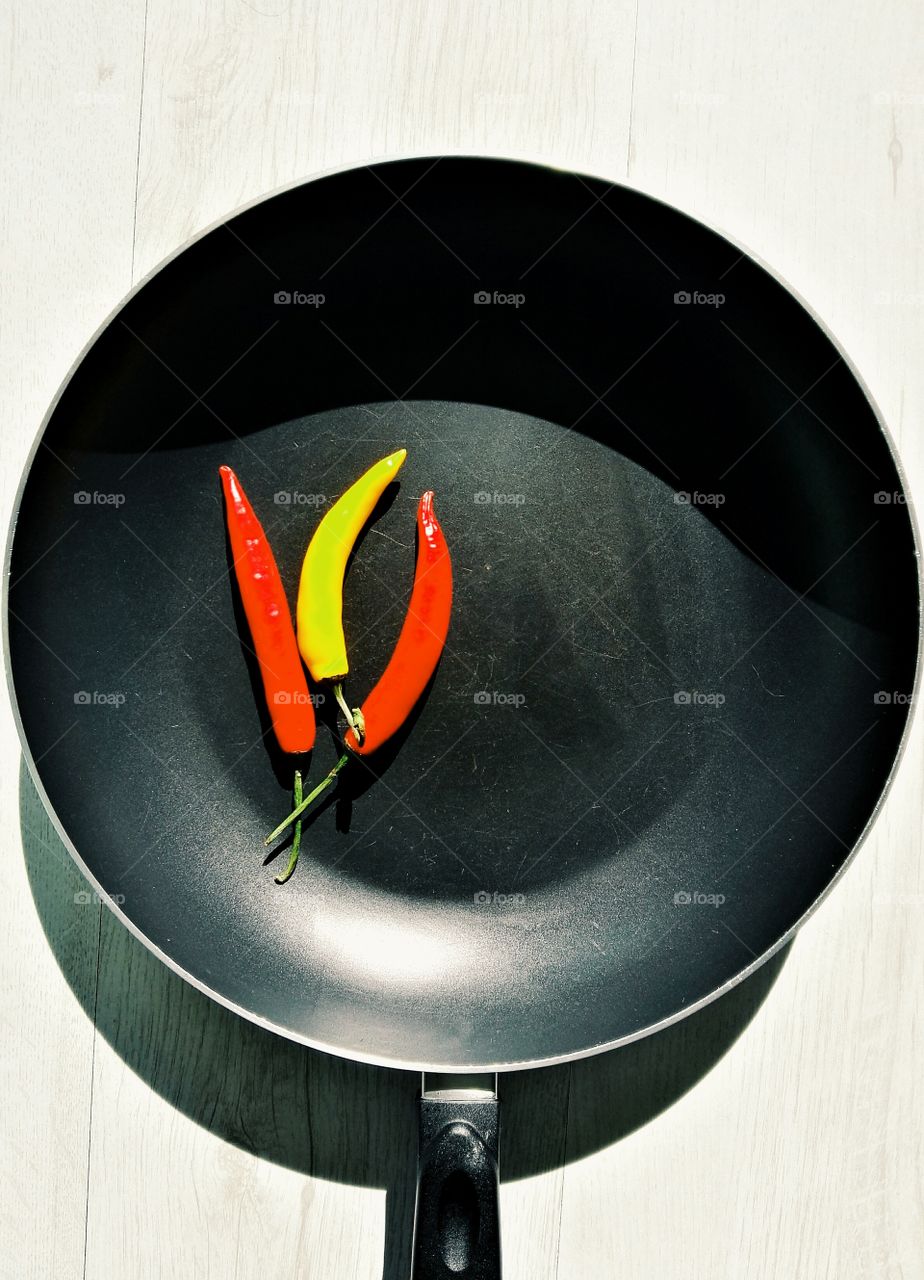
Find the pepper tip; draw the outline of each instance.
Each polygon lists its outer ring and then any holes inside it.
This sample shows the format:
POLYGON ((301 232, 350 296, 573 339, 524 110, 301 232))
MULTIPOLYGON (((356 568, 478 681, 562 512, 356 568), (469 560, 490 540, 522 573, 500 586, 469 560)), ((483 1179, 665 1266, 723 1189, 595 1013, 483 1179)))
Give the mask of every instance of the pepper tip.
POLYGON ((242 492, 238 478, 232 468, 226 464, 221 464, 218 469, 221 484, 227 498, 231 501, 237 503, 242 500, 242 492))

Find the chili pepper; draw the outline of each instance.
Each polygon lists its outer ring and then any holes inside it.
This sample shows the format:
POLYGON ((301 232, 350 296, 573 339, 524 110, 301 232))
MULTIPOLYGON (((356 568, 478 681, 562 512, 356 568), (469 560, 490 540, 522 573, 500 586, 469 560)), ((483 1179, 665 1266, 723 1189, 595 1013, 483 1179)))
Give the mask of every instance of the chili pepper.
POLYGON ((362 705, 365 733, 361 742, 351 728, 345 738, 346 751, 326 776, 265 841, 269 845, 333 782, 352 754, 365 756, 375 751, 399 730, 415 706, 433 674, 444 646, 450 619, 452 596, 452 571, 449 550, 433 509, 433 491, 427 491, 420 499, 417 516, 418 544, 414 584, 405 620, 393 653, 382 675, 362 705))
POLYGON ((431 678, 443 649, 449 625, 452 597, 452 569, 448 548, 433 509, 434 492, 427 490, 420 499, 417 515, 418 548, 414 585, 402 629, 391 657, 381 677, 362 705, 365 733, 361 744, 351 728, 345 736, 345 745, 357 755, 369 755, 388 740, 404 723, 431 678))
POLYGON ((388 484, 397 474, 406 457, 406 449, 400 449, 375 464, 360 477, 325 514, 309 543, 302 566, 296 611, 299 650, 315 681, 332 680, 336 698, 352 728, 353 717, 343 697, 341 683, 349 670, 342 620, 343 581, 348 558, 358 536, 388 484))
POLYGON ((226 504, 226 519, 237 581, 263 683, 266 700, 278 744, 284 752, 296 754, 310 751, 315 741, 315 719, 286 596, 271 547, 234 471, 227 465, 219 468, 226 504))

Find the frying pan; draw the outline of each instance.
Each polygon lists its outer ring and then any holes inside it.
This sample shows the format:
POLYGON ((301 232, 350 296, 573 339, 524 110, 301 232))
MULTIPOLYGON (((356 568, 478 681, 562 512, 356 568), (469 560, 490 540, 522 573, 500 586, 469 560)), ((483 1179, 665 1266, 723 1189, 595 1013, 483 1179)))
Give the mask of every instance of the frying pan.
MULTIPOLYGON (((63 839, 91 884, 141 941, 182 976, 234 1011, 297 1042, 365 1061, 424 1071, 415 1276, 498 1275, 496 1071, 563 1061, 625 1044, 690 1013, 738 982, 782 946, 841 874, 875 814, 901 748, 917 666, 919 599, 915 535, 901 476, 882 423, 849 360, 810 311, 747 251, 678 211, 628 188, 523 162, 455 157, 397 161, 331 174, 259 202, 202 235, 140 284, 89 344, 52 406, 28 464, 8 549, 5 616, 9 678, 28 766, 63 839), (368 692, 394 645, 411 585, 415 498, 432 487, 455 562, 454 616, 442 664, 404 733, 368 765, 351 767, 306 825, 304 854, 292 881, 277 887, 260 841, 287 810, 292 765, 275 752, 228 564, 216 467, 227 461, 239 471, 294 593, 301 556, 320 513, 371 462, 403 444, 410 458, 367 528, 348 573, 345 611, 354 701, 368 692)), ((336 759, 334 707, 327 701, 309 772, 317 780, 336 759)))

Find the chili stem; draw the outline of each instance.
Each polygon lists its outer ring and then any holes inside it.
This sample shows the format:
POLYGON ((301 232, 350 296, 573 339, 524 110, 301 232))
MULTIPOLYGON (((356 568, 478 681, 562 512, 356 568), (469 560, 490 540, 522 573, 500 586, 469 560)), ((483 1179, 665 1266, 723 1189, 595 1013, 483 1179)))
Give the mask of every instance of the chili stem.
POLYGON ((365 720, 362 709, 359 707, 353 708, 354 723, 352 727, 357 738, 358 745, 361 747, 365 739, 366 731, 365 720))
MULTIPOLYGON (((275 877, 275 883, 284 884, 292 875, 299 857, 302 829, 302 823, 300 819, 296 821, 292 847, 288 864, 284 872, 275 877)), ((303 796, 302 779, 301 772, 296 769, 294 777, 293 796, 295 806, 301 804, 303 796)))
POLYGON ((342 768, 349 758, 349 754, 345 752, 325 777, 307 796, 302 799, 280 825, 265 839, 264 844, 268 846, 281 835, 292 822, 297 820, 316 798, 334 782, 342 768))
POLYGON ((334 696, 350 727, 356 734, 356 725, 353 712, 349 707, 344 696, 341 682, 337 681, 333 685, 334 696))

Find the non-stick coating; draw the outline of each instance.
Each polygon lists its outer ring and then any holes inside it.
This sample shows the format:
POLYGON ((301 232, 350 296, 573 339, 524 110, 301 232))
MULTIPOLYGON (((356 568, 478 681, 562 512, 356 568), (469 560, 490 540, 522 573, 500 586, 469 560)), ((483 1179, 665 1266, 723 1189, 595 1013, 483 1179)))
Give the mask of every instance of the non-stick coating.
MULTIPOLYGON (((137 931, 185 974, 231 1005, 295 1038, 375 1061, 464 1068, 549 1061, 617 1043, 685 1012, 732 981, 789 933, 837 875, 872 815, 898 752, 916 665, 918 604, 914 537, 897 470, 870 403, 829 337, 773 277, 718 234, 634 191, 522 163, 450 158, 392 163, 324 178, 262 202, 194 243, 129 299, 82 361, 54 409, 25 486, 10 556, 9 648, 16 699, 33 765, 73 849, 137 931), (229 576, 217 466, 232 463, 266 524, 293 600, 301 555, 322 509, 375 459, 404 444, 410 459, 354 557, 345 595, 353 701, 367 693, 395 642, 413 573, 415 499, 431 487, 454 556, 455 602, 447 651, 411 731, 368 772, 357 766, 307 829, 301 865, 283 889, 262 861, 261 838, 287 810, 292 765, 273 751, 229 576)), ((316 781, 337 757, 325 726, 309 766, 316 781)))

